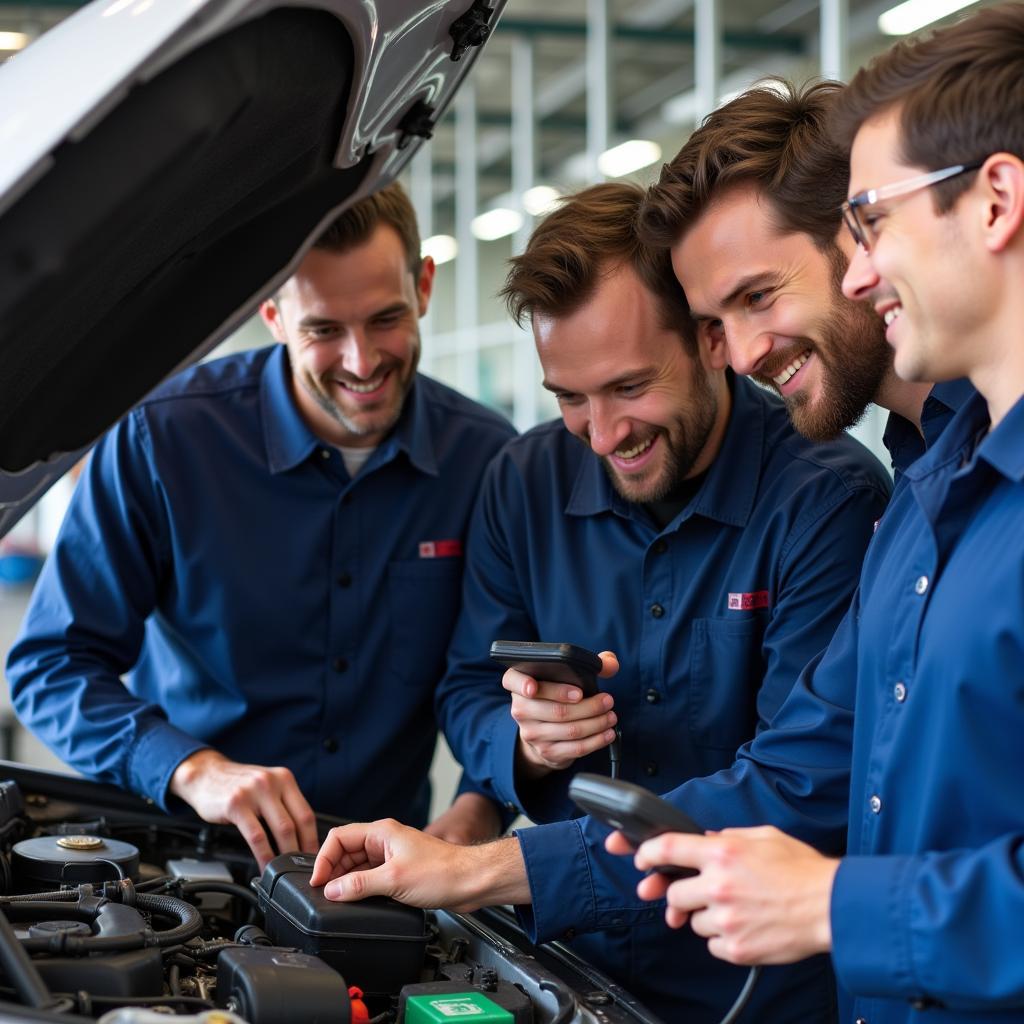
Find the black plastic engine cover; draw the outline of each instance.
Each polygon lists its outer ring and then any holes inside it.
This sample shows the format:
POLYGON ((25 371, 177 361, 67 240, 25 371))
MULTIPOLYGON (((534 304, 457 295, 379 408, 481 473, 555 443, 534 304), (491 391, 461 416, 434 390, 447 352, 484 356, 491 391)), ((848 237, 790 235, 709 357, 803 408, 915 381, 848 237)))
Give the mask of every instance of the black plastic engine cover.
POLYGON ((283 854, 273 859, 254 885, 265 920, 265 930, 276 945, 293 946, 319 957, 368 995, 389 995, 420 979, 428 937, 425 912, 385 898, 373 897, 354 903, 336 903, 325 898, 322 888, 311 888, 309 880, 315 858, 311 855, 283 854))
POLYGON ((53 957, 34 957, 33 962, 50 991, 67 992, 87 991, 95 995, 126 997, 159 996, 163 994, 163 964, 160 948, 152 948, 77 958, 53 957))
POLYGON ((229 948, 218 954, 217 999, 222 1004, 233 1001, 240 1016, 256 1024, 293 1024, 300 1021, 304 1024, 348 1024, 351 1020, 351 1005, 345 981, 339 973, 315 956, 267 947, 229 948))

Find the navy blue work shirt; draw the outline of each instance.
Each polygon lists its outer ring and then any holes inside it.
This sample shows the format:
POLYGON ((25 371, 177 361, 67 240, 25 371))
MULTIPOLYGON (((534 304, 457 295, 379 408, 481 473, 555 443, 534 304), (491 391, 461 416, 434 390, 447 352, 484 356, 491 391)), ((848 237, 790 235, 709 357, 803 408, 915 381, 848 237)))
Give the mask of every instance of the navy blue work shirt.
POLYGON ((7 664, 14 705, 23 722, 75 769, 166 804, 169 779, 183 758, 210 745, 236 761, 289 767, 315 810, 365 820, 388 814, 422 826, 429 807, 428 771, 437 733, 431 705, 459 605, 464 537, 484 466, 514 431, 500 416, 419 374, 397 424, 353 480, 338 451, 315 438, 291 398, 287 349, 277 345, 191 368, 159 388, 100 440, 85 468, 7 664))
MULTIPOLYGON (((489 468, 470 533, 463 607, 452 645, 449 668, 437 694, 439 721, 465 770, 487 793, 537 820, 563 820, 575 813, 565 791, 575 769, 607 772, 607 751, 601 751, 529 788, 518 785, 513 769, 517 732, 500 679, 503 670, 486 657, 492 639, 565 641, 618 653, 621 671, 601 686, 613 694, 622 734, 622 777, 664 790, 732 764, 737 748, 772 717, 808 659, 826 645, 849 602, 868 540, 889 494, 889 477, 874 457, 850 438, 815 446, 796 434, 780 401, 744 378, 732 379, 733 406, 722 448, 692 501, 662 530, 644 508, 617 495, 597 457, 556 420, 509 443, 489 468)), ((586 912, 574 896, 587 872, 578 855, 578 834, 554 854, 580 868, 580 876, 565 890, 535 861, 535 840, 543 846, 543 829, 520 831, 535 901, 530 922, 538 939, 562 938, 575 929, 574 948, 668 1020, 718 1021, 742 985, 743 971, 712 959, 691 931, 668 933, 657 908, 646 903, 647 931, 619 929, 622 892, 586 912)), ((758 1007, 789 993, 795 1021, 831 1020, 832 997, 826 961, 772 973, 758 992, 758 1007)))

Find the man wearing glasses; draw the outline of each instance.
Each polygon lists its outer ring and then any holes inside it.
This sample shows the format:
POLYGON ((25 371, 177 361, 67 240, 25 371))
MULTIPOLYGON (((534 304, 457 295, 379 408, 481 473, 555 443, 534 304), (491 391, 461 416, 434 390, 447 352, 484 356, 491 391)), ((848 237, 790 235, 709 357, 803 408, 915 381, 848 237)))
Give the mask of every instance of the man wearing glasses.
MULTIPOLYGON (((830 649, 739 767, 676 791, 675 799, 705 825, 726 820, 741 797, 748 817, 756 782, 728 791, 729 773, 769 785, 805 757, 827 763, 819 723, 801 737, 800 722, 827 721, 829 702, 855 671, 855 722, 849 751, 837 742, 832 752, 837 781, 850 754, 847 854, 833 859, 775 828, 731 829, 712 836, 663 835, 639 848, 636 867, 676 864, 700 869, 697 876, 672 882, 652 874, 637 889, 647 899, 667 895, 669 925, 690 924, 716 955, 736 963, 779 964, 830 951, 840 983, 855 1000, 848 1019, 867 1024, 903 1024, 927 1007, 929 1022, 1024 1020, 1024 962, 1019 955, 1024 899, 1024 746, 1024 447, 1024 350, 1019 339, 1024 297, 1024 5, 990 8, 921 42, 903 42, 859 74, 837 104, 837 134, 851 149, 851 192, 842 212, 857 248, 842 284, 848 298, 870 302, 884 321, 897 375, 908 383, 968 377, 977 389, 927 454, 907 470, 867 555, 843 664, 830 649)), ((804 792, 805 814, 818 805, 822 817, 841 795, 818 786, 804 792)), ((782 821, 777 799, 764 820, 782 821)), ((608 848, 627 852, 618 834, 608 848)))

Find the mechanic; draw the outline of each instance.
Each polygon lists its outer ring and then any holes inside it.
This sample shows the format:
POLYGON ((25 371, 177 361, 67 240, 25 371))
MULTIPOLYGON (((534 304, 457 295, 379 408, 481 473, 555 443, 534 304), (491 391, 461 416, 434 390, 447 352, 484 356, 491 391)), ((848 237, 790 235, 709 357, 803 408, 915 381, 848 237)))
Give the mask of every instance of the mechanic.
MULTIPOLYGON (((577 759, 606 744, 617 723, 622 729, 622 776, 668 787, 732 764, 737 748, 770 720, 804 663, 826 644, 847 606, 874 523, 885 507, 890 479, 876 459, 850 438, 816 446, 796 434, 779 399, 728 372, 720 339, 697 339, 667 258, 655 260, 636 238, 635 219, 645 192, 636 186, 609 183, 588 189, 562 204, 535 232, 524 254, 514 260, 505 291, 514 318, 531 320, 547 387, 557 398, 563 418, 541 426, 506 446, 487 472, 470 534, 463 606, 436 706, 455 756, 486 791, 540 821, 565 820, 574 813, 565 791, 575 768, 607 771, 607 752, 577 759), (531 696, 504 694, 487 653, 492 638, 568 640, 613 648, 623 668, 606 693, 567 705, 558 698, 570 687, 530 679, 531 696)), ((718 1020, 737 992, 744 973, 710 959, 692 935, 667 943, 661 918, 652 913, 647 929, 577 936, 571 946, 668 1019, 718 1020), (673 969, 662 971, 668 945, 672 946, 673 969)), ((788 1002, 794 1021, 830 1020, 832 975, 824 959, 793 972, 778 972, 764 983, 758 1003, 788 1002)), ((878 334, 877 318, 863 316, 849 328, 878 334)), ((526 678, 510 671, 513 689, 526 678)), ((542 871, 533 880, 547 891, 542 871)))
MULTIPOLYGON (((100 440, 83 473, 6 665, 14 704, 21 719, 74 769, 143 795, 168 810, 179 797, 207 821, 236 824, 262 868, 276 848, 315 851, 319 841, 312 809, 356 819, 386 814, 421 827, 427 820, 430 795, 428 772, 437 736, 431 707, 459 606, 465 533, 484 466, 514 431, 500 416, 416 372, 421 347, 418 324, 430 300, 435 264, 423 257, 413 207, 399 186, 393 185, 353 206, 330 225, 261 314, 278 344, 193 367, 162 385, 100 440)), ((466 791, 431 829, 462 842, 498 834, 499 808, 479 793, 466 791)))
MULTIPOLYGON (((856 76, 836 108, 836 134, 850 148, 851 196, 843 211, 858 248, 843 282, 846 295, 872 303, 884 318, 898 376, 910 381, 968 377, 978 390, 923 459, 910 468, 865 560, 857 615, 848 622, 845 636, 803 680, 798 706, 785 706, 774 724, 785 732, 771 745, 755 740, 732 788, 728 774, 680 793, 680 802, 713 827, 736 815, 736 805, 762 798, 765 818, 813 842, 816 836, 786 816, 778 781, 789 776, 790 795, 812 796, 822 817, 837 815, 844 805, 842 787, 822 786, 816 769, 851 763, 848 852, 833 859, 774 828, 738 829, 709 837, 666 835, 641 847, 636 866, 673 863, 700 867, 700 875, 669 887, 669 923, 691 922, 715 955, 740 963, 783 963, 828 950, 842 985, 855 998, 848 1019, 879 1024, 916 1021, 925 1008, 929 1022, 1020 1021, 1024 1012, 1024 966, 1018 953, 1024 898, 1024 800, 1021 795, 1024 666, 1024 350, 1017 339, 1024 309, 1024 7, 1014 4, 990 8, 922 40, 901 42, 856 76), (831 729, 831 706, 849 699, 851 677, 857 681, 853 733, 831 729)), ((665 881, 651 877, 639 889, 649 899, 665 894, 665 881)))
MULTIPOLYGON (((760 188, 760 208, 749 223, 751 246, 734 245, 730 255, 744 267, 753 260, 757 273, 773 271, 785 281, 770 301, 787 317, 777 323, 766 315, 764 331, 773 343, 812 347, 822 364, 834 360, 820 326, 830 318, 820 299, 831 294, 833 313, 844 309, 837 284, 855 247, 842 226, 840 206, 848 178, 847 154, 830 138, 828 122, 839 85, 778 92, 773 89, 754 89, 714 112, 668 168, 693 161, 706 186, 705 206, 720 198, 716 184, 722 174, 730 188, 752 184, 760 188), (794 198, 782 208, 771 200, 777 190, 794 198), (816 236, 806 215, 812 208, 821 218, 816 236), (784 241, 804 243, 795 262, 784 241), (817 236, 835 245, 815 243, 817 236)), ((589 820, 541 825, 490 845, 462 851, 391 824, 357 826, 334 833, 321 858, 319 882, 353 866, 384 865, 377 870, 344 875, 326 889, 333 898, 352 899, 383 892, 411 902, 468 908, 487 903, 515 903, 535 939, 562 937, 570 930, 608 930, 613 919, 632 930, 647 929, 652 905, 630 899, 636 876, 629 863, 602 856, 605 828, 589 820)), ((849 770, 849 738, 855 675, 843 674, 828 706, 806 697, 806 672, 769 730, 763 730, 752 746, 770 763, 774 746, 787 744, 786 730, 807 730, 824 721, 813 775, 793 764, 764 783, 749 767, 749 747, 735 770, 682 787, 692 816, 711 827, 784 821, 826 849, 838 852, 844 848, 849 770), (716 808, 717 794, 737 784, 742 779, 726 816, 716 808), (788 713, 786 728, 778 723, 788 713)), ((845 391, 855 386, 893 409, 885 436, 902 487, 906 470, 927 444, 934 443, 956 408, 973 392, 966 381, 936 386, 901 383, 893 377, 891 351, 878 343, 884 326, 876 320, 876 335, 862 334, 857 345, 875 354, 863 371, 875 377, 877 392, 844 378, 851 373, 806 373, 783 395, 791 409, 805 403, 822 419, 838 424, 858 417, 864 408, 849 408, 845 391)), ((651 946, 650 970, 665 978, 682 968, 673 943, 663 942, 664 956, 654 964, 659 947, 651 946)), ((758 365, 726 332, 724 338, 734 365, 757 372, 758 365)), ((802 415, 796 425, 819 436, 824 430, 802 415)), ((713 322, 702 327, 700 335, 716 339, 720 334, 713 322)), ((652 217, 646 204, 643 227, 650 232, 652 217)), ((856 318, 856 311, 847 305, 844 314, 856 318)))

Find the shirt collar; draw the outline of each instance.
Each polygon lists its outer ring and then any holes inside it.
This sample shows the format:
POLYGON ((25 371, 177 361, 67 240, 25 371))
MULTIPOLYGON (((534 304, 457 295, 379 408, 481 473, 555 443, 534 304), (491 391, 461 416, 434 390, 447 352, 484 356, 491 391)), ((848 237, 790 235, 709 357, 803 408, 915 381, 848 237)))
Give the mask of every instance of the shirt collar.
POLYGON ((920 433, 914 424, 897 413, 890 413, 883 436, 883 443, 890 455, 896 473, 905 473, 909 466, 934 444, 953 416, 970 398, 974 392, 973 386, 965 378, 934 385, 922 408, 920 433))
POLYGON ((982 441, 978 450, 978 457, 984 459, 995 469, 1005 477, 1017 483, 1024 481, 1024 446, 1019 442, 1024 433, 1024 398, 1020 398, 999 424, 982 441))
MULTIPOLYGON (((723 443, 709 469, 704 483, 678 521, 697 513, 730 525, 742 526, 746 524, 754 504, 761 471, 765 428, 762 402, 754 384, 727 371, 727 377, 732 395, 732 408, 723 443)), ((584 453, 566 509, 567 514, 580 516, 595 515, 610 510, 626 518, 634 518, 638 510, 637 503, 627 501, 615 490, 598 457, 588 450, 584 453)))
MULTIPOLYGON (((310 429, 300 414, 291 391, 291 375, 286 346, 277 343, 263 367, 260 387, 261 407, 268 468, 272 474, 285 472, 300 464, 324 444, 310 429)), ((437 458, 431 428, 428 405, 423 398, 418 374, 404 404, 398 423, 371 458, 376 465, 394 458, 398 451, 404 451, 413 465, 423 472, 434 476, 438 474, 437 458)))

